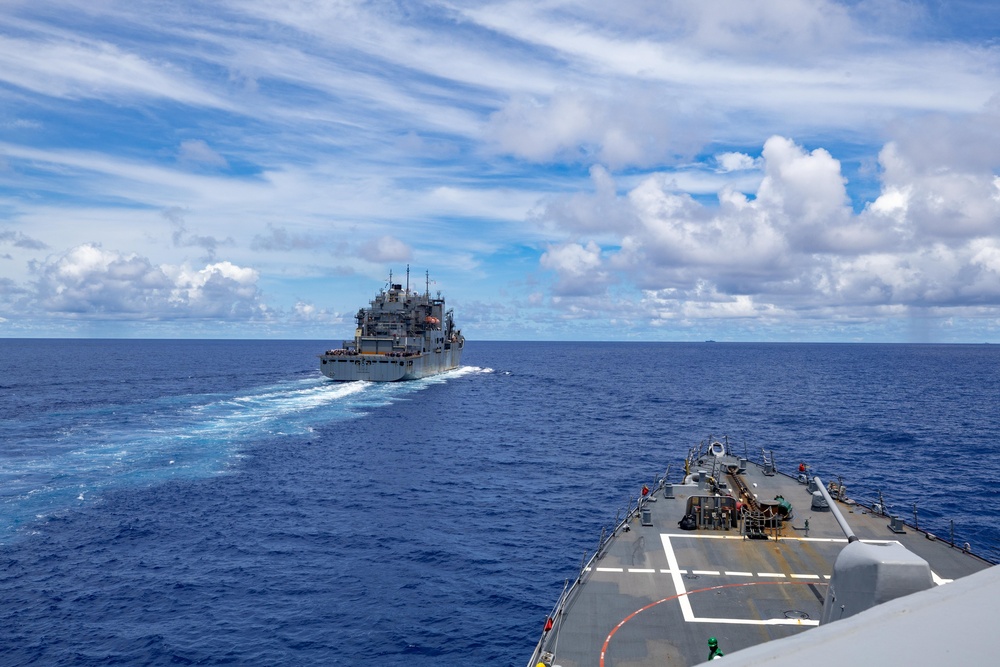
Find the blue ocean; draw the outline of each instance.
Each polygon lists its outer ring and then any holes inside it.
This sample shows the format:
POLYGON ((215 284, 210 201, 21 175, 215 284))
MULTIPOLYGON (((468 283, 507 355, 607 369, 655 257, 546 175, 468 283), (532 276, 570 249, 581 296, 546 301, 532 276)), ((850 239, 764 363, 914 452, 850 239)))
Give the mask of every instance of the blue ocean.
POLYGON ((892 513, 995 560, 1000 554, 1000 499, 993 473, 1000 456, 1000 346, 816 344, 469 342, 460 370, 429 379, 397 384, 333 383, 319 375, 317 357, 329 341, 0 340, 0 665, 53 665, 525 665, 561 587, 641 487, 666 471, 679 482, 686 451, 711 434, 757 461, 763 448, 773 452, 779 469, 791 472, 805 461, 825 479, 842 478, 851 496, 871 502, 881 492, 892 513))

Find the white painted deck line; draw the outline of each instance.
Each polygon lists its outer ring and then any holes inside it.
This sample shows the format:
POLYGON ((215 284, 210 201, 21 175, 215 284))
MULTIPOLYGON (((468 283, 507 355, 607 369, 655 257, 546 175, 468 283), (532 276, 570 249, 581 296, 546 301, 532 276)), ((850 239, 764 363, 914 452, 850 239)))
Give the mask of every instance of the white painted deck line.
MULTIPOLYGON (((613 573, 662 574, 689 574, 712 576, 753 577, 778 578, 789 576, 795 579, 804 579, 811 580, 830 579, 831 575, 807 574, 794 573, 789 575, 781 573, 770 573, 764 572, 758 573, 743 571, 691 570, 681 569, 677 570, 667 569, 643 568, 587 567, 586 571, 608 572, 613 573)), ((953 581, 948 579, 943 579, 932 573, 936 585, 942 585, 953 581)))
MULTIPOLYGON (((667 535, 671 537, 697 539, 741 540, 749 539, 740 534, 732 535, 689 534, 680 534, 675 533, 667 535)), ((817 538, 786 536, 781 536, 778 541, 828 542, 837 543, 847 543, 847 538, 817 538)), ((888 540, 861 540, 867 543, 884 543, 888 540)))
POLYGON ((748 619, 714 618, 693 618, 691 622, 722 624, 760 625, 764 626, 779 625, 810 626, 818 626, 820 621, 811 619, 796 619, 782 618, 760 619, 762 620, 748 619))
MULTIPOLYGON (((720 535, 698 534, 684 534, 672 533, 667 535, 670 537, 696 539, 742 540, 748 539, 741 535, 720 535)), ((818 538, 787 536, 780 536, 777 541, 825 542, 826 543, 847 543, 847 538, 818 538)), ((870 544, 881 544, 898 543, 898 540, 874 539, 861 539, 862 542, 870 544)))
MULTIPOLYGON (((694 623, 734 624, 767 626, 778 625, 815 626, 820 623, 816 620, 810 620, 779 618, 765 619, 703 618, 695 617, 684 583, 676 556, 671 543, 671 535, 661 533, 661 539, 675 589, 678 596, 677 600, 685 622, 694 623)), ((674 537, 689 537, 685 535, 675 535, 674 537)), ((770 576, 785 576, 782 574, 774 574, 770 576)))
POLYGON ((668 534, 661 534, 661 539, 665 554, 671 574, 675 590, 679 597, 677 599, 685 622, 693 622, 694 618, 693 610, 684 585, 682 576, 679 572, 680 568, 668 534))

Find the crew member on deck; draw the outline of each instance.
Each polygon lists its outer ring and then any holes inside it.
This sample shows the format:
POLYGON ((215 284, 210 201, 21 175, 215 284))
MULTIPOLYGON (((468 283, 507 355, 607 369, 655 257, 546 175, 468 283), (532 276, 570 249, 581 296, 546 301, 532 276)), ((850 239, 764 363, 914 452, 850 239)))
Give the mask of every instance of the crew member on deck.
POLYGON ((710 637, 708 640, 709 653, 708 660, 713 660, 724 656, 723 652, 718 648, 718 643, 716 637, 710 637))

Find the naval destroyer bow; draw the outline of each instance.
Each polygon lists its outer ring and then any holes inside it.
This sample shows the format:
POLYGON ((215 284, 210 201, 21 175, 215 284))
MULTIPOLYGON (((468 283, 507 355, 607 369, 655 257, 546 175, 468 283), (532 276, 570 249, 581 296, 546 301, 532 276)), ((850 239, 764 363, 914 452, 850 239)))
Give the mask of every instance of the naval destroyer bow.
POLYGON ((803 463, 793 475, 778 471, 772 452, 762 450, 760 463, 732 452, 727 439, 710 438, 688 452, 682 481, 668 483, 669 471, 644 484, 610 532, 602 532, 595 554, 584 554, 579 572, 567 581, 529 661, 528 667, 657 667, 698 664, 725 652, 724 664, 790 667, 859 664, 978 664, 1000 650, 1000 638, 995 631, 996 596, 1000 593, 1000 570, 965 544, 941 538, 918 528, 915 504, 912 524, 890 513, 881 498, 867 504, 851 499, 840 479, 825 482, 803 463))
POLYGON ((366 308, 361 308, 357 314, 354 340, 345 340, 340 348, 328 350, 320 356, 320 371, 327 377, 337 381, 354 381, 361 380, 379 382, 419 379, 457 368, 460 364, 465 340, 460 330, 455 327, 452 310, 446 309, 445 300, 438 291, 436 297, 431 297, 429 274, 425 290, 422 294, 409 288, 409 268, 405 285, 393 284, 391 272, 388 287, 381 290, 366 308))

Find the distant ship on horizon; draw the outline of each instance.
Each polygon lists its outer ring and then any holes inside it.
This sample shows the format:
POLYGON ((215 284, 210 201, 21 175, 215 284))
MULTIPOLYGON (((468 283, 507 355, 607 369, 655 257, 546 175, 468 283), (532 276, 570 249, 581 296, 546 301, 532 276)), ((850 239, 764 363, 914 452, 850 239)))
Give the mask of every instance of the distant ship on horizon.
POLYGON ((361 308, 356 315, 356 327, 354 340, 345 340, 340 348, 328 350, 320 356, 320 369, 324 376, 336 381, 364 381, 383 382, 419 379, 459 368, 465 340, 460 330, 455 327, 452 310, 446 310, 445 300, 439 291, 433 299, 430 294, 428 272, 425 292, 421 294, 409 288, 409 266, 405 285, 395 284, 390 271, 388 287, 380 290, 368 308, 361 308))

